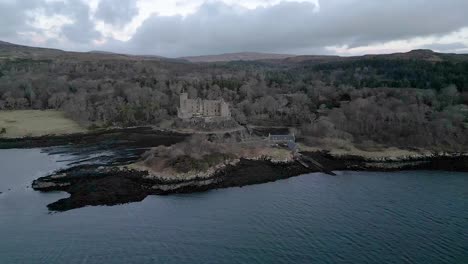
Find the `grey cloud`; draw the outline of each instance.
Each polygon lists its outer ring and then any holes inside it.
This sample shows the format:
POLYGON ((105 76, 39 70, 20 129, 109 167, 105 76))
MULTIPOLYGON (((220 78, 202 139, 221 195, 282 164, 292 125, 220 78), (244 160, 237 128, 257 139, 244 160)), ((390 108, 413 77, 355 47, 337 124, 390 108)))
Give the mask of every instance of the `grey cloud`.
POLYGON ((246 51, 284 52, 290 50, 319 50, 327 46, 335 46, 347 45, 353 47, 364 46, 376 43, 410 38, 419 36, 442 35, 468 26, 468 17, 465 12, 468 8, 468 0, 437 1, 421 0, 416 1, 398 0, 389 1, 361 0, 329 0, 320 2, 320 12, 314 12, 314 5, 310 3, 284 2, 277 5, 241 12, 219 2, 204 4, 197 12, 186 17, 176 16, 167 17, 154 15, 145 21, 125 47, 134 53, 157 54, 168 56, 195 55, 211 53, 246 51))
POLYGON ((99 3, 98 8, 95 15, 97 19, 100 19, 109 24, 117 25, 118 26, 122 26, 130 22, 132 18, 138 14, 138 9, 136 5, 136 0, 121 0, 117 1, 113 0, 101 0, 99 3))
MULTIPOLYGON (((326 46, 339 46, 358 47, 395 40, 401 40, 432 35, 442 36, 468 26, 468 0, 416 0, 412 1, 402 0, 381 1, 371 0, 321 0, 320 5, 320 12, 314 12, 315 6, 310 3, 284 2, 268 7, 261 7, 252 10, 236 8, 219 2, 208 1, 194 13, 185 17, 152 15, 140 27, 132 38, 126 42, 109 39, 107 46, 97 48, 126 53, 153 54, 167 56, 180 56, 245 51, 253 51, 287 53, 325 53, 326 46)), ((60 32, 71 42, 64 48, 96 49, 90 42, 101 37, 90 17, 90 7, 81 0, 50 1, 46 0, 0 0, 0 39, 8 41, 23 41, 18 33, 24 31, 38 31, 29 25, 28 11, 41 10, 48 15, 59 14, 71 18, 74 22, 63 27, 60 32)), ((133 0, 101 0, 95 18, 112 24, 121 26, 132 18, 136 11, 133 0)), ((54 43, 52 39, 47 43, 54 43)))
POLYGON ((53 1, 39 0, 0 0, 0 39, 21 44, 31 45, 31 39, 26 39, 19 33, 26 32, 34 32, 38 34, 43 33, 32 25, 33 19, 29 14, 40 13, 51 16, 57 14, 66 16, 74 21, 72 24, 65 25, 60 32, 69 40, 78 45, 81 43, 88 43, 93 39, 100 37, 100 33, 94 29, 95 25, 90 19, 90 13, 89 6, 78 0, 53 1))
POLYGON ((27 11, 33 10, 41 6, 41 1, 29 0, 8 1, 4 1, 0 0, 0 38, 7 40, 13 40, 17 37, 17 33, 23 31, 27 30, 31 30, 33 28, 27 23, 31 20, 27 15, 27 11))
POLYGON ((285 3, 267 8, 258 8, 254 10, 245 10, 239 12, 221 3, 204 4, 196 13, 184 18, 180 16, 152 16, 140 27, 129 43, 136 53, 155 53, 168 56, 191 55, 224 52, 249 51, 278 51, 287 47, 300 47, 306 41, 302 37, 298 38, 296 33, 307 31, 308 26, 300 21, 304 18, 313 16, 314 5, 302 3, 285 3))
POLYGON ((425 49, 429 49, 441 52, 455 52, 459 50, 463 50, 468 49, 468 47, 466 44, 458 42, 454 43, 450 43, 444 44, 436 43, 422 46, 421 48, 425 49))
POLYGON ((60 14, 72 19, 74 23, 70 24, 64 25, 61 30, 63 35, 69 40, 78 44, 88 43, 95 39, 100 37, 101 35, 95 28, 95 24, 91 21, 90 16, 90 10, 89 6, 82 2, 77 0, 73 1, 69 1, 61 2, 51 2, 47 7, 47 11, 49 15, 56 14, 60 14))
POLYGON ((384 1, 386 2, 367 0, 363 1, 347 0, 342 1, 338 0, 331 0, 322 4, 323 11, 321 17, 320 24, 325 25, 331 25, 330 29, 335 30, 338 36, 346 37, 344 43, 352 47, 364 46, 370 43, 398 40, 414 37, 433 35, 442 35, 459 29, 468 26, 468 16, 465 15, 468 8, 468 1, 464 0, 450 0, 446 1, 428 0, 422 0, 410 1, 402 0, 384 1))

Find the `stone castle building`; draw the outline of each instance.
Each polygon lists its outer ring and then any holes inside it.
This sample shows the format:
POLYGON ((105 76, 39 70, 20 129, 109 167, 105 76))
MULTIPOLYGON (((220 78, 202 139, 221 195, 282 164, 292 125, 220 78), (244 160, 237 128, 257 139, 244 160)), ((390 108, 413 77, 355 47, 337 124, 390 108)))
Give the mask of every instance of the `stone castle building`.
POLYGON ((206 100, 198 98, 194 99, 188 99, 188 93, 180 93, 180 104, 178 110, 178 117, 182 119, 188 119, 192 118, 197 117, 208 119, 214 118, 215 119, 230 119, 231 115, 230 111, 229 106, 224 100, 206 100))

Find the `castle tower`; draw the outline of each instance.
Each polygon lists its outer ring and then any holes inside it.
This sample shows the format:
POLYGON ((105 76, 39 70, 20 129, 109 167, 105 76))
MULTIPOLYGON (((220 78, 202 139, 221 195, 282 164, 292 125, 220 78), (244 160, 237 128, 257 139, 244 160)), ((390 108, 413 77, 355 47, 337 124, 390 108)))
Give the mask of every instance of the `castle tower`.
POLYGON ((181 108, 184 104, 185 106, 185 102, 188 98, 188 94, 184 92, 180 94, 180 106, 181 108))
POLYGON ((180 96, 179 101, 178 113, 178 117, 181 118, 185 119, 186 118, 190 118, 193 116, 190 114, 190 110, 187 102, 188 102, 188 94, 186 93, 181 93, 180 96))
POLYGON ((223 100, 221 100, 220 107, 220 116, 222 117, 229 118, 231 117, 230 108, 229 110, 229 105, 223 100))

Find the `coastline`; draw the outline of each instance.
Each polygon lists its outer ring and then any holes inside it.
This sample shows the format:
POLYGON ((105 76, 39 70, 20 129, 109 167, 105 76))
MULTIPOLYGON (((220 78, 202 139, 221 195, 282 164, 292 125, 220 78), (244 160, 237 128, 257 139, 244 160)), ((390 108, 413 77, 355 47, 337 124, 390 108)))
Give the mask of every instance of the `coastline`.
POLYGON ((152 127, 131 127, 127 128, 116 128, 102 129, 80 133, 76 133, 59 135, 47 135, 35 137, 0 138, 0 149, 25 148, 42 148, 69 145, 75 145, 79 146, 92 144, 97 145, 110 142, 123 146, 140 147, 145 147, 153 145, 170 145, 181 141, 186 138, 189 134, 179 133, 172 130, 153 129, 152 127))
MULTIPOLYGON (((19 148, 44 148, 50 153, 77 153, 92 156, 98 151, 111 151, 110 156, 99 156, 95 158, 85 159, 83 163, 71 163, 69 167, 33 181, 32 186, 34 190, 43 192, 62 191, 69 193, 71 197, 65 198, 48 205, 50 211, 64 211, 86 206, 113 205, 141 201, 149 195, 167 195, 177 193, 201 192, 220 188, 237 187, 274 181, 316 172, 322 172, 334 175, 333 171, 383 171, 387 172, 407 170, 436 170, 468 172, 468 153, 435 153, 420 151, 402 150, 394 148, 389 151, 360 152, 356 151, 323 150, 318 147, 300 146, 301 152, 295 155, 282 148, 266 148, 250 154, 243 153, 200 171, 192 170, 184 172, 168 171, 154 171, 143 164, 141 158, 143 153, 157 146, 169 147, 182 142, 192 135, 171 130, 157 130, 151 127, 136 127, 132 128, 118 128, 74 134, 10 139, 0 139, 0 149, 19 148)), ((211 138, 217 138, 214 133, 211 138)))
MULTIPOLYGON (((53 191, 67 191, 71 196, 48 205, 49 209, 53 211, 65 211, 91 205, 113 205, 141 201, 149 195, 167 195, 177 193, 186 193, 201 192, 219 188, 238 187, 275 181, 310 173, 322 171, 316 168, 307 168, 296 161, 276 162, 266 159, 241 159, 235 164, 228 164, 207 177, 198 177, 187 179, 169 179, 150 177, 148 172, 129 168, 101 167, 90 165, 75 167, 59 171, 55 174, 40 178, 34 181, 32 186, 35 190, 44 192, 53 191)), ((409 159, 396 161, 376 162, 353 156, 349 157, 335 157, 325 152, 309 152, 303 154, 320 162, 329 171, 383 171, 387 172, 407 170, 438 170, 468 172, 468 156, 464 155, 456 156, 435 156, 423 159, 409 159)))

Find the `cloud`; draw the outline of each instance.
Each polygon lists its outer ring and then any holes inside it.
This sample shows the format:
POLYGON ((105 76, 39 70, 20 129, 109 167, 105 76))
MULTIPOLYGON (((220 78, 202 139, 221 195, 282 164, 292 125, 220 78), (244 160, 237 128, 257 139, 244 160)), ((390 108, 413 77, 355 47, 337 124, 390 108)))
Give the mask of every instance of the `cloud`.
POLYGON ((81 44, 89 43, 93 40, 98 38, 102 35, 95 30, 95 26, 90 17, 90 9, 88 5, 79 0, 69 1, 29 0, 0 0, 0 39, 28 45, 36 45, 39 43, 62 43, 61 38, 65 38, 68 46, 77 46, 81 44), (61 24, 57 34, 52 34, 56 37, 53 40, 49 35, 53 22, 58 22, 62 17, 65 22, 61 24))
POLYGON ((28 11, 33 10, 41 5, 41 2, 32 0, 28 1, 22 0, 14 1, 4 0, 0 0, 0 37, 4 39, 12 39, 17 36, 17 33, 23 31, 27 30, 31 30, 32 28, 28 23, 31 19, 28 15, 28 11))
POLYGON ((441 52, 456 52, 460 50, 464 50, 468 49, 468 45, 460 42, 457 42, 453 43, 438 43, 428 44, 421 47, 421 48, 425 49, 429 49, 441 52))
POLYGON ((122 26, 130 22, 134 16, 138 15, 138 10, 137 5, 135 0, 121 0, 117 1, 113 0, 100 0, 95 16, 96 18, 104 21, 105 23, 120 26, 122 26))
POLYGON ((62 33, 65 38, 70 41, 78 44, 89 43, 93 40, 98 39, 102 35, 95 29, 95 25, 90 16, 90 7, 82 1, 76 0, 75 1, 57 2, 51 2, 47 7, 48 15, 62 15, 67 17, 74 22, 63 25, 62 29, 62 33))
POLYGON ((329 46, 338 46, 357 47, 397 40, 426 36, 443 35, 468 26, 468 17, 465 12, 468 8, 468 0, 436 1, 415 0, 410 2, 401 0, 386 1, 362 0, 330 0, 320 2, 320 12, 314 12, 315 4, 308 2, 281 2, 275 5, 250 9, 225 4, 221 2, 209 2, 204 4, 194 13, 184 16, 163 16, 153 15, 144 22, 127 44, 127 49, 134 53, 173 56, 243 51, 285 52, 296 50, 319 50, 329 46))
MULTIPOLYGON (((170 2, 151 0, 99 0, 0 0, 0 39, 27 43, 26 38, 47 39, 41 43, 46 43, 58 48, 86 50, 96 49, 138 54, 151 54, 175 57, 181 56, 246 51, 289 53, 360 52, 367 52, 371 49, 376 50, 419 47, 423 45, 446 43, 460 43, 467 46, 468 40, 453 37, 457 31, 468 32, 467 0, 452 0, 448 1, 430 0, 396 0, 386 1, 364 0, 319 0, 320 9, 314 0, 178 0, 177 4, 162 4, 170 2), (40 27, 34 21, 46 21, 45 16, 62 18, 63 23, 56 24, 52 30, 46 26, 40 27), (184 10, 183 15, 176 15, 177 6, 184 10), (158 7, 162 8, 166 12, 158 12, 158 7), (153 9, 147 9, 153 3, 153 9), (430 40, 425 42, 418 39, 430 40)), ((456 50, 467 50, 461 47, 456 50)))
POLYGON ((296 38, 300 33, 306 31, 309 26, 300 20, 314 15, 314 5, 309 3, 283 3, 269 7, 261 7, 254 9, 248 9, 236 6, 231 6, 218 2, 211 2, 201 6, 196 13, 185 16, 160 16, 154 15, 145 21, 129 42, 130 47, 137 53, 155 53, 169 56, 190 55, 225 52, 246 51, 278 51, 287 47, 300 47, 306 44, 304 37, 296 38))
POLYGON ((367 0, 362 1, 348 0, 332 0, 322 3, 319 23, 329 29, 333 38, 338 38, 347 40, 345 44, 351 47, 356 47, 370 44, 370 43, 390 41, 425 36, 446 34, 467 26, 468 26, 468 17, 465 10, 468 10, 468 1, 462 0, 441 1, 417 0, 413 1, 397 0, 383 2, 367 0))

